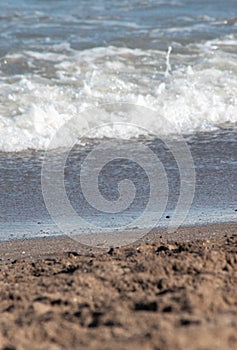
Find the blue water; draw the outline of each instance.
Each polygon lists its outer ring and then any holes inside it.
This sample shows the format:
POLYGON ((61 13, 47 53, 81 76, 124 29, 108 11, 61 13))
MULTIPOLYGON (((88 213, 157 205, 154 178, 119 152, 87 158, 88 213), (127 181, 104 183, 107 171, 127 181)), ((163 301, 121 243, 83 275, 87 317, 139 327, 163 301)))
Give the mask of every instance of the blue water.
MULTIPOLYGON (((72 0, 64 1, 2 0, 0 4, 0 182, 0 240, 38 237, 62 234, 59 227, 54 223, 46 207, 42 193, 42 166, 46 149, 53 148, 51 141, 56 132, 65 124, 67 129, 50 156, 57 169, 57 159, 65 150, 66 145, 76 138, 76 143, 65 166, 65 187, 73 208, 89 222, 96 223, 94 231, 99 230, 97 226, 115 231, 128 222, 133 224, 149 201, 149 182, 143 169, 133 163, 114 161, 103 170, 99 182, 103 196, 112 203, 119 198, 118 183, 126 178, 133 181, 137 191, 135 199, 127 209, 116 215, 98 211, 86 202, 80 187, 80 173, 82 162, 96 145, 104 140, 120 140, 124 148, 134 147, 133 153, 140 159, 147 161, 146 153, 138 155, 136 151, 139 143, 147 144, 162 163, 167 173, 169 189, 167 206, 155 226, 166 227, 174 214, 180 194, 180 173, 173 155, 163 145, 164 138, 173 138, 182 133, 193 158, 196 175, 194 197, 188 216, 183 220, 182 225, 204 224, 214 222, 236 221, 237 195, 237 158, 236 153, 237 139, 237 2, 233 0, 221 1, 190 1, 186 0, 162 1, 137 0, 123 1, 89 0, 81 1, 72 0), (119 110, 117 102, 142 106, 148 110, 140 115, 132 109, 119 110), (113 107, 98 107, 105 103, 111 103, 113 107), (77 122, 68 124, 70 118, 76 118, 77 122), (127 125, 136 125, 135 129, 127 125), (101 127, 104 122, 107 126, 101 127)), ((77 233, 85 232, 85 228, 79 226, 77 233)), ((152 168, 153 164, 148 158, 148 166, 152 168)), ((134 224, 135 229, 143 229, 134 224)))
POLYGON ((0 6, 1 50, 7 51, 37 48, 45 44, 45 50, 51 45, 60 44, 65 40, 74 49, 80 50, 93 47, 114 45, 132 48, 141 48, 166 49, 172 42, 183 45, 190 42, 194 43, 203 40, 213 39, 230 34, 236 33, 236 26, 237 4, 235 0, 228 0, 224 2, 220 0, 197 1, 181 0, 162 1, 158 0, 150 1, 131 0, 127 1, 105 1, 85 0, 51 1, 13 0, 8 1, 2 0, 0 6))

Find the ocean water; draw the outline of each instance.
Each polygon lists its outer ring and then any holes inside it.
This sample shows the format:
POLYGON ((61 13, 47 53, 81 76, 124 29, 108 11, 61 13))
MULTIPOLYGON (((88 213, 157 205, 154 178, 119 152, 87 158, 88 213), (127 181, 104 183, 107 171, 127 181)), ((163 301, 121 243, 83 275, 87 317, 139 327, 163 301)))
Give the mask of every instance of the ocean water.
MULTIPOLYGON (((159 218, 155 223, 147 215, 143 226, 166 227, 172 219, 183 190, 182 183, 189 183, 189 191, 184 195, 180 213, 183 225, 233 221, 237 220, 237 87, 237 2, 233 0, 222 1, 156 0, 113 0, 70 0, 64 1, 2 0, 0 4, 0 183, 0 240, 38 237, 62 234, 62 227, 55 224, 49 202, 60 202, 61 198, 49 195, 48 202, 42 187, 42 170, 46 154, 54 167, 46 191, 58 192, 57 187, 53 187, 56 169, 64 157, 66 147, 71 147, 63 172, 66 193, 77 215, 85 218, 87 223, 94 222, 94 228, 83 226, 78 220, 71 228, 72 218, 61 212, 63 208, 53 204, 59 211, 55 222, 61 215, 65 223, 68 219, 69 231, 78 233, 108 228, 112 233, 130 224, 129 228, 143 229, 141 222, 136 220, 149 202, 151 182, 141 164, 145 164, 151 174, 154 162, 140 146, 144 145, 153 151, 159 161, 160 174, 166 171, 167 176, 157 185, 160 189, 159 208, 153 208, 159 218), (91 190, 90 203, 86 201, 80 181, 83 160, 100 144, 101 149, 95 160, 104 161, 104 155, 110 153, 114 146, 120 152, 102 170, 97 183, 102 195, 111 204, 111 213, 96 204, 101 203, 96 193, 91 190), (125 179, 133 181, 136 191, 133 198, 128 194, 134 190, 130 185, 126 192, 131 205, 116 211, 112 209, 119 196, 118 184, 125 179), (179 159, 168 149, 167 142, 176 142, 174 149, 182 150, 181 143, 185 143, 192 157, 192 162, 188 161, 186 149, 179 159), (125 159, 126 152, 133 155, 132 161, 125 159)), ((92 175, 89 171, 86 175, 90 180, 92 175)), ((100 168, 97 162, 94 169, 100 168)))

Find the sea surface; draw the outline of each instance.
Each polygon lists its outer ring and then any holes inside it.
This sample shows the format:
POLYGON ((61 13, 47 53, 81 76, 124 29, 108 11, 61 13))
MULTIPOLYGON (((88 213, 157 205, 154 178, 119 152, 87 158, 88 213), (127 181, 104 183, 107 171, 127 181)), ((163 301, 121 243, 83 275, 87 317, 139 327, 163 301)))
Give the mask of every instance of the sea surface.
POLYGON ((208 0, 204 1, 184 0, 60 0, 1 0, 0 6, 0 240, 25 239, 66 234, 75 234, 125 231, 169 227, 237 221, 237 0, 208 0), (83 163, 90 154, 93 158, 90 164, 83 163))

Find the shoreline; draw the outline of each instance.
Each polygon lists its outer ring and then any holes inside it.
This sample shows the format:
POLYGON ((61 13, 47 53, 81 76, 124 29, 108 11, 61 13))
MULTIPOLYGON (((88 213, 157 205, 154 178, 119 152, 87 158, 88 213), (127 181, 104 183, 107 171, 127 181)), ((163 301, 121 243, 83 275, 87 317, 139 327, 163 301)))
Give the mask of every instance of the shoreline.
MULTIPOLYGON (((10 262, 9 261, 21 259, 28 260, 43 259, 54 255, 61 256, 65 253, 74 252, 82 255, 89 256, 92 254, 100 254, 109 250, 111 248, 101 246, 99 247, 84 245, 78 241, 67 236, 59 236, 55 237, 36 238, 23 240, 12 240, 0 242, 0 263, 10 262)), ((142 238, 131 242, 133 243, 121 245, 124 247, 135 246, 144 242, 151 243, 159 242, 164 243, 168 243, 177 242, 181 243, 205 240, 216 240, 221 239, 226 235, 237 234, 237 222, 230 222, 228 223, 221 223, 197 226, 180 227, 173 233, 167 233, 167 229, 154 229, 142 238)), ((120 233, 119 235, 125 237, 129 233, 120 233)))

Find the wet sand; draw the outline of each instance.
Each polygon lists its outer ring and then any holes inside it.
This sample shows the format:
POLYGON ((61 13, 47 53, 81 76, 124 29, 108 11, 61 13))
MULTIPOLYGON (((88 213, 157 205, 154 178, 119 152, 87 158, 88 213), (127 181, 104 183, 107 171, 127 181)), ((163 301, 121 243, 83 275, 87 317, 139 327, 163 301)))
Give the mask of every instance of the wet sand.
POLYGON ((171 236, 161 231, 152 233, 139 242, 129 246, 101 251, 82 248, 72 240, 67 238, 4 242, 0 243, 0 349, 40 349, 181 349, 237 349, 237 343, 237 223, 179 229, 171 236))

